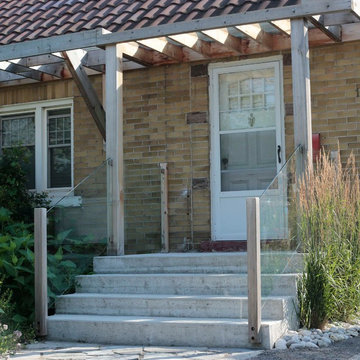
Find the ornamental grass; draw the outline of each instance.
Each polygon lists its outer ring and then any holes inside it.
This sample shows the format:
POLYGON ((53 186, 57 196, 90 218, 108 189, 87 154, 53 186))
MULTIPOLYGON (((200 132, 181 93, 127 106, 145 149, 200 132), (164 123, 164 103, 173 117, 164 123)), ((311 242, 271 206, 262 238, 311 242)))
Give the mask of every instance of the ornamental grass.
POLYGON ((353 153, 349 158, 347 162, 343 165, 339 156, 335 161, 323 152, 312 170, 309 166, 300 182, 298 200, 298 235, 302 243, 304 254, 304 271, 298 283, 299 318, 302 325, 311 328, 323 328, 328 321, 351 321, 358 313, 360 305, 360 242, 359 238, 360 230, 360 184, 358 171, 353 153))

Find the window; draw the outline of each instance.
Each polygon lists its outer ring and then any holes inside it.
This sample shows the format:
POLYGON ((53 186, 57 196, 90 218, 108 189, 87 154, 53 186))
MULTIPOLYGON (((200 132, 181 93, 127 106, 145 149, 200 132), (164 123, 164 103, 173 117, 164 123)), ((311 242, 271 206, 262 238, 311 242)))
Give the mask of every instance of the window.
POLYGON ((60 192, 73 186, 73 155, 72 132, 72 100, 60 100, 56 101, 38 103, 24 104, 12 106, 6 106, 0 109, 1 150, 18 146, 25 146, 29 151, 29 156, 30 160, 24 164, 28 179, 28 188, 40 191, 49 190, 53 192, 60 192))
POLYGON ((35 189, 35 121, 34 114, 29 114, 25 114, 10 116, 6 116, 2 117, 2 125, 1 123, 2 132, 1 141, 2 145, 2 149, 11 148, 18 146, 23 146, 27 148, 29 152, 29 156, 28 161, 23 164, 24 167, 27 174, 27 183, 29 189, 35 189))

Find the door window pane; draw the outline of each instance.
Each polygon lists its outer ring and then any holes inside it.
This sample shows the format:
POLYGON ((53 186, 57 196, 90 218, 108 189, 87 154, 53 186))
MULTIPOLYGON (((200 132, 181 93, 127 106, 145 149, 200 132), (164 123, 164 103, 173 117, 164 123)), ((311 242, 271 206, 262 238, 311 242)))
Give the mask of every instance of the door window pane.
POLYGON ((239 130, 243 129, 269 127, 275 127, 276 120, 275 105, 275 69, 271 68, 240 72, 223 74, 219 75, 219 85, 220 131, 239 130))
POLYGON ((72 167, 71 146, 71 114, 70 109, 62 109, 58 110, 52 110, 48 112, 48 185, 50 188, 69 187, 71 186, 71 171, 72 167))
POLYGON ((14 116, 15 115, 1 117, 1 147, 2 149, 18 147, 19 146, 26 148, 26 158, 23 163, 22 166, 26 174, 27 182, 27 186, 30 190, 35 188, 35 123, 34 114, 22 114, 14 116))
POLYGON ((220 135, 221 187, 221 191, 231 191, 264 190, 276 175, 276 130, 258 130, 260 131, 226 134, 220 135))

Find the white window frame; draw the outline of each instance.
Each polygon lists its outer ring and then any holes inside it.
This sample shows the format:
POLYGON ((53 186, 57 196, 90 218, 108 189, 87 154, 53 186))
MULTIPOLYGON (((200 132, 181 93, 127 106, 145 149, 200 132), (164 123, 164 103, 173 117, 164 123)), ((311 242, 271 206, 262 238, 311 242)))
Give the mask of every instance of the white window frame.
POLYGON ((23 103, 11 105, 5 105, 0 107, 0 116, 4 116, 15 115, 23 113, 34 113, 35 117, 35 189, 30 189, 39 192, 46 191, 54 200, 63 196, 69 192, 74 185, 74 127, 73 98, 62 98, 64 99, 48 100, 36 102, 23 103), (53 188, 48 187, 48 126, 47 115, 48 111, 54 110, 64 108, 69 108, 71 113, 71 187, 53 188))

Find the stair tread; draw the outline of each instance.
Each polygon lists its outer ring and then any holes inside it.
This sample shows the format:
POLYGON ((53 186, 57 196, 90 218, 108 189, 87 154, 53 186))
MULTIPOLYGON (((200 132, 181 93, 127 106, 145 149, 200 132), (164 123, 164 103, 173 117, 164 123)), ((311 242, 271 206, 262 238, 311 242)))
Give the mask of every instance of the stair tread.
MULTIPOLYGON (((222 274, 216 273, 99 273, 101 274, 81 275, 76 276, 79 277, 121 277, 147 277, 151 278, 155 277, 235 277, 233 278, 240 277, 247 277, 247 273, 220 273, 222 274)), ((260 275, 268 277, 270 276, 277 277, 281 277, 298 276, 300 273, 286 273, 282 274, 264 274, 260 275)))
MULTIPOLYGON (((235 296, 223 295, 225 296, 217 295, 185 295, 163 294, 156 295, 154 294, 131 294, 109 293, 73 293, 75 294, 70 294, 58 296, 58 298, 105 298, 124 299, 128 298, 133 299, 194 299, 225 300, 247 300, 247 296, 235 296)), ((263 296, 262 299, 263 301, 270 300, 290 300, 294 298, 294 296, 263 296)))
MULTIPOLYGON (((177 317, 164 317, 142 316, 125 316, 103 315, 90 315, 68 314, 56 314, 48 317, 48 321, 96 321, 111 322, 115 323, 120 322, 126 322, 131 323, 138 324, 146 322, 167 323, 175 323, 179 322, 184 323, 209 324, 225 324, 223 323, 238 325, 248 325, 248 319, 218 318, 199 318, 177 317)), ((265 319, 261 321, 263 325, 276 325, 282 322, 282 320, 269 320, 265 319)))
MULTIPOLYGON (((232 257, 247 257, 247 252, 208 252, 210 253, 202 252, 195 252, 177 253, 163 253, 141 254, 134 254, 114 256, 98 256, 93 258, 98 259, 129 259, 136 258, 154 258, 158 257, 165 258, 180 258, 199 257, 203 257, 216 258, 223 257, 227 258, 232 257)), ((261 255, 264 256, 272 256, 281 255, 285 256, 289 255, 294 256, 299 255, 299 256, 303 254, 292 251, 272 251, 270 252, 262 252, 261 255)))

